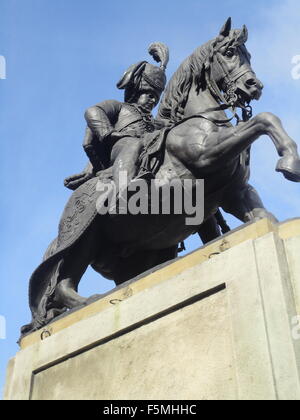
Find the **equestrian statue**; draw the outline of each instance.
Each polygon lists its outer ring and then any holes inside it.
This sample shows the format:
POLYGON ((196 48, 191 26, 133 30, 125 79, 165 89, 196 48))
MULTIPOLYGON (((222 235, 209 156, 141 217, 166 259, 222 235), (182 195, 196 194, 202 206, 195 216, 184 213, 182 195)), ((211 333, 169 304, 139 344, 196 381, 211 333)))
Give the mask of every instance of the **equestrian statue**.
POLYGON ((256 190, 249 184, 250 168, 250 149, 253 142, 265 134, 273 143, 279 156, 276 168, 288 181, 300 182, 300 160, 296 144, 285 131, 278 117, 267 111, 252 117, 251 101, 261 98, 263 86, 251 67, 251 57, 245 45, 248 37, 247 27, 232 30, 230 17, 215 38, 199 47, 183 62, 166 85, 165 69, 169 59, 169 49, 162 43, 151 44, 149 52, 161 67, 143 61, 129 67, 117 85, 125 94, 124 103, 112 100, 99 103, 86 111, 87 128, 83 146, 89 160, 87 167, 81 173, 66 178, 65 185, 73 191, 61 217, 57 238, 49 245, 42 262, 30 277, 29 300, 32 317, 31 323, 23 327, 22 334, 27 334, 42 327, 67 310, 85 305, 92 300, 78 295, 78 284, 89 265, 103 276, 119 285, 158 265, 177 257, 178 244, 198 231, 204 243, 221 235, 219 225, 226 231, 219 209, 231 214, 243 222, 255 221, 267 217, 276 222, 276 217, 266 210, 256 190), (177 180, 183 183, 188 179, 193 181, 204 180, 205 189, 203 222, 198 225, 187 224, 185 212, 166 214, 102 214, 99 210, 99 201, 104 206, 108 198, 100 187, 114 181, 117 185, 118 202, 122 200, 124 190, 136 182, 158 180, 167 183, 177 180), (127 174, 124 185, 117 184, 121 172, 127 174), (162 96, 156 118, 150 114, 162 96))

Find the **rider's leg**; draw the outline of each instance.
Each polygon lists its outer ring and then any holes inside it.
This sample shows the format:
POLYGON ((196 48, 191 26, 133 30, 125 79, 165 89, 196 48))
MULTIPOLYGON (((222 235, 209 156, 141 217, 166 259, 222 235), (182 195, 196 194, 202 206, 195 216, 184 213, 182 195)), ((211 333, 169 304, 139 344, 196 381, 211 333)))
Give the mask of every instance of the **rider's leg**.
POLYGON ((111 159, 112 169, 113 183, 112 188, 108 188, 106 192, 103 192, 97 201, 97 208, 106 207, 108 200, 110 201, 109 213, 114 214, 117 208, 118 207, 122 214, 121 208, 127 209, 127 199, 120 203, 120 198, 122 197, 122 193, 126 191, 129 184, 136 174, 137 170, 138 158, 142 147, 142 143, 139 139, 131 137, 124 137, 116 142, 111 151, 111 159), (117 199, 119 200, 119 203, 117 207, 117 199))
POLYGON ((266 210, 256 190, 249 184, 245 184, 245 185, 233 190, 231 193, 227 194, 222 204, 222 208, 224 211, 233 215, 243 222, 247 222, 252 221, 259 220, 263 218, 268 218, 274 223, 278 222, 274 215, 266 210))
POLYGON ((113 163, 113 178, 117 188, 119 194, 126 189, 131 180, 136 176, 138 169, 138 164, 139 156, 141 152, 143 144, 139 139, 134 138, 130 137, 126 137, 118 141, 114 146, 112 150, 111 156, 111 160, 113 163))

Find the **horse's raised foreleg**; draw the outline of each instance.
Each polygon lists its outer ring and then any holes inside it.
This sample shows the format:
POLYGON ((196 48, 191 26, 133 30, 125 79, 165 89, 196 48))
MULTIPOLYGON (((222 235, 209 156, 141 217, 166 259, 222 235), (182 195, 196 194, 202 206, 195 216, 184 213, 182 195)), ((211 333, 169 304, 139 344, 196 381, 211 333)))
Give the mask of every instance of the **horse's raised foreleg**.
POLYGON ((213 131, 209 134, 200 142, 196 143, 192 140, 188 143, 192 146, 190 156, 194 165, 204 173, 212 173, 228 162, 234 159, 262 135, 268 135, 272 140, 280 157, 282 157, 278 162, 276 170, 282 172, 287 179, 298 182, 300 181, 300 160, 296 144, 288 135, 282 126, 280 119, 271 113, 260 113, 247 122, 241 123, 235 127, 223 127, 216 131, 213 131))

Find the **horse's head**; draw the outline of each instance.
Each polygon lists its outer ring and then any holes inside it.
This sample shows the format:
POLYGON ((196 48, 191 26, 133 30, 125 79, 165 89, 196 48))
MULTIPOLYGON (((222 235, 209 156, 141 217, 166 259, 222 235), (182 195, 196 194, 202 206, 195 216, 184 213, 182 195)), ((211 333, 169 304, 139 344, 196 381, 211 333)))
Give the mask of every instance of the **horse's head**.
POLYGON ((231 30, 231 19, 230 17, 222 28, 218 37, 212 42, 209 56, 205 65, 208 82, 210 87, 220 99, 221 93, 220 91, 224 91, 225 101, 231 105, 243 106, 248 105, 252 99, 258 100, 262 94, 263 85, 252 70, 250 61, 251 57, 245 46, 248 36, 248 31, 245 24, 241 30, 231 30))
POLYGON ((231 18, 229 18, 221 30, 217 38, 197 48, 180 66, 172 77, 166 89, 159 108, 158 117, 162 119, 177 122, 189 114, 196 113, 198 104, 193 103, 191 109, 186 113, 187 106, 190 96, 192 84, 195 83, 197 93, 208 88, 211 94, 221 103, 232 106, 238 106, 245 108, 252 99, 259 99, 262 93, 263 85, 257 77, 251 67, 250 60, 251 57, 245 46, 249 34, 245 25, 241 30, 231 30, 231 18))

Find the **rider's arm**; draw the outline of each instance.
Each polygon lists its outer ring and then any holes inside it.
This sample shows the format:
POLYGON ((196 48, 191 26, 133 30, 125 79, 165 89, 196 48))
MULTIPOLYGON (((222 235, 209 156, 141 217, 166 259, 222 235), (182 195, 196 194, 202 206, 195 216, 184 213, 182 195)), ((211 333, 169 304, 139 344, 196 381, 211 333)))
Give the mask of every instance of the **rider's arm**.
POLYGON ((101 142, 106 138, 112 133, 114 129, 114 125, 116 122, 120 111, 122 106, 121 102, 110 100, 112 101, 105 101, 89 108, 87 110, 85 113, 85 117, 88 126, 92 132, 95 137, 101 142))
POLYGON ((83 147, 87 155, 95 170, 100 170, 102 166, 98 148, 96 147, 95 142, 99 142, 98 147, 108 138, 109 138, 114 129, 114 124, 116 123, 122 104, 117 101, 109 100, 98 104, 87 109, 85 113, 85 118, 87 122, 87 129, 83 144, 83 147))

